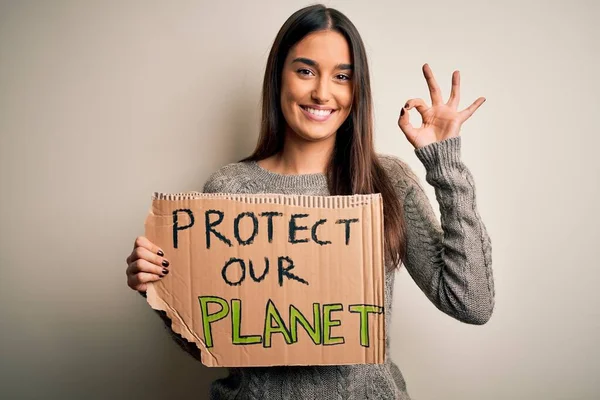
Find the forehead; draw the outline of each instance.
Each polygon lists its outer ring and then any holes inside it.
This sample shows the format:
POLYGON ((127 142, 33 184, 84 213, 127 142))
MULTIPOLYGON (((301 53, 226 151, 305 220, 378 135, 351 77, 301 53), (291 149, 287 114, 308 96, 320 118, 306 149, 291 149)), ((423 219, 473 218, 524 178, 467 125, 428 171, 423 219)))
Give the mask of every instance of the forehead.
POLYGON ((314 32, 306 36, 299 42, 291 48, 287 57, 287 63, 297 57, 302 57, 309 58, 317 62, 322 66, 332 66, 341 63, 352 63, 351 55, 349 46, 344 36, 337 32, 328 30, 322 31, 314 32))

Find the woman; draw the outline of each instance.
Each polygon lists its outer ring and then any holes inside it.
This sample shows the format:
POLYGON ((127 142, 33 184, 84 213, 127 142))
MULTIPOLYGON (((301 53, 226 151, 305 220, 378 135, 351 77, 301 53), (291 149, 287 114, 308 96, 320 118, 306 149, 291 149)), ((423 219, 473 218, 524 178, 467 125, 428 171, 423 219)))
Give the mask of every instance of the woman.
MULTIPOLYGON (((426 63, 422 68, 430 91, 432 103, 431 108, 421 99, 410 99, 400 113, 399 126, 425 167, 427 182, 434 186, 441 212, 443 225, 439 224, 418 179, 407 164, 395 157, 375 154, 373 142, 373 114, 368 66, 364 45, 354 25, 340 12, 322 5, 314 5, 297 11, 284 24, 276 38, 268 59, 262 94, 262 124, 257 146, 253 154, 241 161, 224 166, 210 177, 204 187, 204 192, 269 193, 336 195, 381 193, 384 205, 385 250, 386 258, 386 332, 389 332, 395 269, 403 264, 422 291, 440 310, 461 321, 472 324, 483 324, 490 318, 494 304, 494 290, 491 266, 491 243, 477 210, 472 176, 460 158, 460 127, 486 99, 480 98, 465 110, 458 112, 460 78, 457 70, 452 77, 452 91, 448 102, 444 103, 431 69, 426 63), (424 120, 421 128, 411 126, 408 111, 415 107, 424 120)), ((400 369, 390 360, 388 336, 385 364, 365 365, 272 367, 262 368, 231 368, 229 376, 212 382, 210 399, 410 399, 400 369)), ((160 280, 168 271, 168 256, 144 237, 139 237, 127 262, 128 285, 143 294, 148 282, 160 280)), ((170 331, 179 344, 196 358, 200 357, 197 347, 170 331)), ((169 328, 171 322, 160 313, 169 328)))

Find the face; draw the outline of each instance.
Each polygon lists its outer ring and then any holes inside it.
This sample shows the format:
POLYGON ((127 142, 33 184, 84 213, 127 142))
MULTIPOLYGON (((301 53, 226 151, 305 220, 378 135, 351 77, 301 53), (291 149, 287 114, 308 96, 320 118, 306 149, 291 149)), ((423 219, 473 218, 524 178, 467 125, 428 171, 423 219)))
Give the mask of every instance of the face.
POLYGON ((291 134, 308 141, 321 141, 334 139, 338 129, 348 116, 351 110, 353 94, 352 83, 352 64, 350 48, 344 37, 340 33, 332 31, 319 31, 308 35, 289 50, 282 73, 281 104, 283 114, 287 123, 286 136, 291 134))

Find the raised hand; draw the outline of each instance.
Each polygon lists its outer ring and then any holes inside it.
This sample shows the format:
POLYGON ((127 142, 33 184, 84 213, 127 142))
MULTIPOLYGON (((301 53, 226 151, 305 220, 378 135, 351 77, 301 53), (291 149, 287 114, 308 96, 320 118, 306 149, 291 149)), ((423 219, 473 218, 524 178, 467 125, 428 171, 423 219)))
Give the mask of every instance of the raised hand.
POLYGON ((441 91, 427 62, 423 67, 423 72, 430 91, 432 106, 428 107, 424 100, 420 98, 408 100, 401 112, 398 124, 408 140, 416 149, 435 142, 458 136, 462 125, 487 99, 480 97, 467 108, 461 111, 457 111, 460 99, 460 74, 458 70, 454 71, 452 77, 452 87, 450 97, 447 103, 443 103, 441 91), (410 120, 408 111, 415 107, 422 117, 422 126, 418 128, 413 127, 410 120))

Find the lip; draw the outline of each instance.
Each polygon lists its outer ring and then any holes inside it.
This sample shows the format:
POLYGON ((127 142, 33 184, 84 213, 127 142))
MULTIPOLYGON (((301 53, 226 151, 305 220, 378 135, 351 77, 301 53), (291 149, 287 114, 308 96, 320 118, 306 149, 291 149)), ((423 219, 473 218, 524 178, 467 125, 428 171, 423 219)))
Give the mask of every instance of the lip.
POLYGON ((302 107, 306 107, 321 110, 334 110, 332 107, 322 106, 311 104, 307 104, 309 105, 301 105, 302 107))
POLYGON ((311 106, 309 108, 313 108, 325 110, 333 110, 329 115, 323 116, 318 116, 311 113, 304 109, 304 106, 300 106, 300 108, 305 116, 309 119, 318 122, 324 122, 328 120, 336 111, 331 108, 319 108, 311 106))

